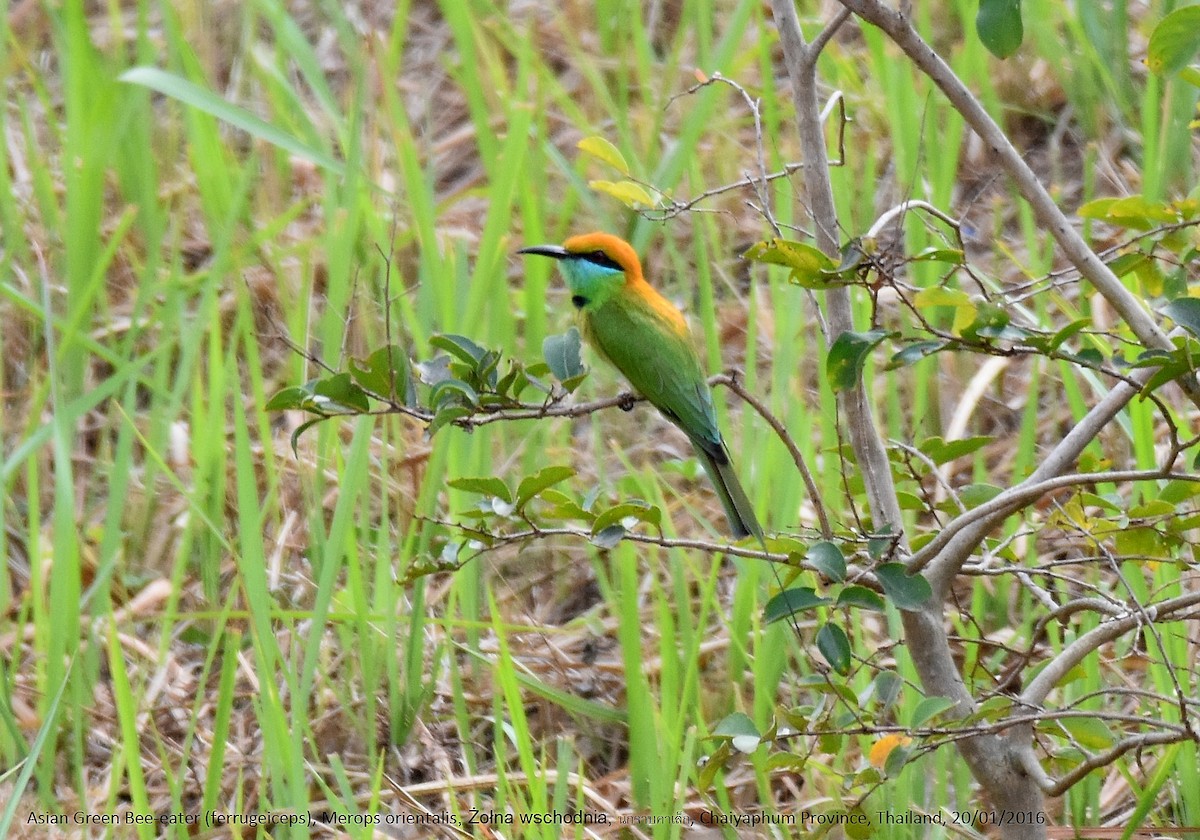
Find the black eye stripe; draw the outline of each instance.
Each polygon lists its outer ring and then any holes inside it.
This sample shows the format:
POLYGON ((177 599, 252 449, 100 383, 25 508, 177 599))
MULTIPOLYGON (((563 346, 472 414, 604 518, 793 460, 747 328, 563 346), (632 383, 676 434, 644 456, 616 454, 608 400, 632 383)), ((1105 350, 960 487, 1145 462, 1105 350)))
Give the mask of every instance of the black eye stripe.
POLYGON ((617 262, 602 251, 597 250, 578 254, 579 257, 593 263, 603 267, 618 271, 623 271, 623 267, 617 262))

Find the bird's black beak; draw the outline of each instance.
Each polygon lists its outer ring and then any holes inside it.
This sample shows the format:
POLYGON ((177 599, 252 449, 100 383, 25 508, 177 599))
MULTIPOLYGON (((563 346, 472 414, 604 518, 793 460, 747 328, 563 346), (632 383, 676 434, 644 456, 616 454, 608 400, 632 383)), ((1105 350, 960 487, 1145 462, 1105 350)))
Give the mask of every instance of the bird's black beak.
POLYGON ((534 246, 530 246, 519 249, 516 253, 521 254, 531 254, 544 256, 559 260, 568 258, 573 255, 562 247, 555 245, 538 245, 534 246))

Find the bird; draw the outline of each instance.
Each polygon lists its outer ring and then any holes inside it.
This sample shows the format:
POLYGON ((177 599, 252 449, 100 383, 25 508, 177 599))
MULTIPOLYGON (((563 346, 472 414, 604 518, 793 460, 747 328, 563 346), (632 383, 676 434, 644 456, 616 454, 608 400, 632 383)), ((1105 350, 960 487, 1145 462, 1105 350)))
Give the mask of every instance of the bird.
POLYGON ((572 236, 559 245, 537 245, 520 248, 517 253, 554 258, 566 281, 583 340, 627 379, 634 389, 687 436, 706 471, 723 506, 732 536, 739 540, 752 535, 763 542, 763 530, 732 465, 729 451, 718 426, 712 396, 691 332, 683 313, 646 281, 636 250, 620 237, 602 231, 572 236))

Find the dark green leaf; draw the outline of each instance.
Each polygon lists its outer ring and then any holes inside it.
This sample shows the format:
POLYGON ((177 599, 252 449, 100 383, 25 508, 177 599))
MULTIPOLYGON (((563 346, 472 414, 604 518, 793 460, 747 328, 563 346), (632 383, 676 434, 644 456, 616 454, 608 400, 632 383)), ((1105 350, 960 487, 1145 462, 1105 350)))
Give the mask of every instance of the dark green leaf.
POLYGON ((349 373, 343 372, 319 381, 313 386, 313 401, 323 413, 355 413, 369 411, 369 398, 361 387, 353 382, 349 373))
POLYGON ((1162 312, 1181 327, 1196 337, 1200 338, 1200 298, 1183 297, 1171 301, 1163 307, 1162 312))
POLYGON ((885 600, 875 592, 860 585, 852 585, 845 588, 839 593, 836 603, 836 607, 855 607, 881 611, 885 611, 885 600))
POLYGON ((657 527, 661 521, 661 512, 658 508, 640 500, 631 500, 616 505, 601 512, 596 518, 593 524, 593 533, 598 534, 613 525, 619 525, 627 518, 631 517, 657 527))
POLYGON ((586 371, 581 359, 581 338, 577 328, 571 327, 565 334, 548 336, 544 339, 542 347, 543 356, 551 371, 561 383, 582 376, 586 371))
POLYGON ((750 717, 740 712, 733 712, 718 722, 713 731, 713 735, 719 737, 727 737, 748 736, 760 738, 761 734, 750 717))
POLYGON ((325 417, 319 417, 307 421, 296 428, 293 432, 290 438, 291 446, 293 450, 294 456, 298 457, 297 447, 299 438, 305 431, 326 419, 325 417))
POLYGON ((575 475, 575 471, 571 468, 566 466, 550 466, 544 468, 534 475, 527 476, 521 480, 517 492, 516 504, 518 508, 522 507, 531 499, 546 489, 575 475))
POLYGON ((264 408, 269 411, 276 411, 294 409, 301 409, 310 398, 312 394, 306 389, 298 386, 294 386, 283 389, 270 398, 264 408))
POLYGON ((875 573, 888 599, 898 608, 904 610, 915 610, 922 606, 932 595, 932 590, 927 580, 919 574, 909 576, 901 563, 886 563, 876 567, 875 573))
POLYGON ((350 372, 356 381, 364 388, 387 399, 404 398, 407 392, 410 367, 409 359, 400 346, 382 347, 370 354, 364 362, 352 358, 349 363, 350 372))
POLYGON ((465 382, 451 378, 438 382, 430 392, 430 404, 438 408, 450 404, 468 404, 474 407, 479 405, 479 396, 475 389, 465 382))
POLYGON ((430 344, 436 348, 443 350, 462 361, 472 369, 476 369, 483 360, 487 351, 471 340, 461 335, 449 334, 438 334, 430 337, 430 344))
POLYGON ((627 532, 625 528, 619 524, 609 526, 597 533, 592 534, 591 543, 603 549, 612 549, 622 540, 627 532))
POLYGON ((944 340, 923 340, 908 344, 894 354, 884 367, 888 369, 892 369, 913 364, 949 346, 949 342, 944 340))
POLYGON ((903 680, 897 672, 888 670, 883 670, 874 678, 874 695, 879 701, 883 710, 891 707, 899 695, 904 685, 903 680))
POLYGON ((894 778, 900 773, 911 756, 912 750, 912 746, 901 743, 890 751, 884 762, 883 771, 887 777, 894 778))
POLYGON ((851 651, 849 641, 844 631, 839 626, 827 622, 818 632, 816 639, 818 650, 834 670, 844 675, 849 671, 851 663, 851 651))
POLYGON ((812 545, 808 550, 807 559, 815 568, 825 574, 829 579, 840 582, 844 580, 847 568, 846 562, 843 552, 836 544, 826 541, 822 541, 812 545))
POLYGON ((815 595, 815 589, 808 587, 790 589, 779 593, 770 599, 764 610, 763 623, 769 625, 802 611, 811 609, 831 603, 831 599, 815 595))
POLYGON ((860 380, 868 355, 873 348, 883 341, 887 334, 880 330, 872 330, 864 333, 856 332, 845 332, 837 337, 830 349, 827 358, 827 373, 834 391, 839 392, 853 388, 860 380))
POLYGON ((508 503, 513 501, 511 493, 505 482, 497 477, 466 477, 449 480, 447 483, 449 487, 467 492, 480 494, 491 497, 497 497, 508 503))
POLYGON ((918 729, 939 715, 955 707, 955 702, 949 698, 937 696, 923 698, 912 712, 908 725, 910 729, 918 729))
POLYGON ((1012 55, 1020 46, 1023 39, 1023 26, 1019 0, 981 0, 976 20, 976 27, 980 40, 991 53, 1002 59, 1012 55))
POLYGON ((425 433, 427 438, 431 438, 444 426, 473 414, 473 409, 458 405, 449 405, 438 409, 426 429, 425 433))

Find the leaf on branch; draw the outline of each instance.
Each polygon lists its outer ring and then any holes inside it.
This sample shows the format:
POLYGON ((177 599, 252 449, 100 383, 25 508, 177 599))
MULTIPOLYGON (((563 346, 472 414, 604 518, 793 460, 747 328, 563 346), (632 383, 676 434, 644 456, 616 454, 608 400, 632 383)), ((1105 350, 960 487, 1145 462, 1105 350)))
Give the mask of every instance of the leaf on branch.
POLYGON ((398 398, 406 402, 409 393, 410 377, 410 362, 402 347, 394 345, 375 350, 363 361, 351 358, 349 362, 350 374, 364 388, 387 399, 398 398))
POLYGON ((827 622, 818 632, 816 639, 818 650, 834 670, 841 674, 845 674, 849 672, 851 664, 851 651, 849 641, 844 631, 837 625, 827 622))
POLYGON ((1185 69, 1200 49, 1200 7, 1189 5, 1177 9, 1164 17, 1156 26, 1150 37, 1145 65, 1156 75, 1171 76, 1185 69))
POLYGON ((743 253, 743 258, 753 262, 782 266, 791 269, 789 281, 804 288, 822 290, 838 285, 848 285, 849 281, 840 278, 839 265, 817 248, 805 243, 776 238, 754 244, 743 253))
POLYGON ((660 509, 641 500, 630 500, 616 505, 600 513, 593 523, 593 531, 597 536, 602 532, 615 525, 622 528, 623 533, 629 527, 639 521, 658 527, 661 521, 661 513, 660 509))
POLYGON ((952 699, 940 696, 924 697, 912 711, 908 725, 909 729, 919 729, 931 720, 954 707, 955 703, 952 699))
POLYGON ((844 581, 847 569, 845 557, 841 549, 834 543, 827 541, 822 541, 812 545, 809 549, 807 559, 816 569, 832 580, 839 582, 844 581))
POLYGON ((615 182, 604 180, 592 180, 587 183, 590 188, 613 197, 632 209, 649 208, 657 207, 661 201, 661 195, 653 195, 641 185, 631 180, 623 180, 615 182))
POLYGON ((1162 313, 1173 320, 1177 324, 1195 337, 1200 338, 1200 298, 1182 297, 1171 301, 1162 308, 1162 313))
POLYGON ((976 19, 976 29, 980 40, 989 51, 999 58, 1006 58, 1014 53, 1021 45, 1023 38, 1023 25, 1021 13, 1020 0, 980 0, 979 10, 976 19))
POLYGON ((865 332, 844 332, 834 341, 827 355, 827 373, 834 391, 837 392, 852 389, 861 378, 870 351, 881 342, 888 334, 878 329, 865 332))
POLYGON ((808 587, 788 589, 771 597, 764 610, 763 619, 765 625, 769 625, 803 611, 817 608, 831 603, 831 599, 816 595, 815 589, 808 587))
POLYGON ((499 477, 463 477, 448 481, 447 485, 452 488, 466 492, 499 498, 508 503, 513 503, 511 492, 507 485, 499 477))
POLYGON ((584 138, 577 143, 577 148, 596 159, 618 170, 622 175, 629 176, 630 172, 629 166, 621 152, 609 141, 600 135, 594 135, 584 138))
POLYGON ((885 610, 885 601, 879 594, 860 585, 846 586, 839 594, 836 603, 836 607, 857 608, 863 608, 881 612, 885 610))
POLYGON ((932 590, 927 580, 920 574, 908 575, 902 563, 884 563, 873 570, 888 599, 899 609, 911 611, 918 609, 932 596, 932 590))
POLYGON ((518 487, 516 501, 517 508, 523 508, 528 501, 537 496, 547 489, 575 475, 575 470, 567 466, 556 465, 547 467, 532 475, 523 478, 518 487))
POLYGON ((543 356, 550 370, 559 381, 564 383, 581 377, 587 370, 581 359, 581 338, 577 327, 571 327, 565 334, 548 336, 544 339, 542 347, 543 356))

